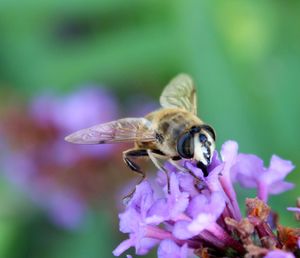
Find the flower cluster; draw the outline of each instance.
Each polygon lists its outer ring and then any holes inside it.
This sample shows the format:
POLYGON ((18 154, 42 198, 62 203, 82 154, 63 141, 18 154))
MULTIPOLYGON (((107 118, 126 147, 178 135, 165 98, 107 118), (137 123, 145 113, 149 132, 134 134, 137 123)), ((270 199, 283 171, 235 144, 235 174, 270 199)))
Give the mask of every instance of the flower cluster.
POLYGON ((277 235, 274 234, 270 221, 274 215, 266 203, 269 195, 278 194, 292 188, 292 184, 284 181, 287 174, 292 171, 294 167, 292 163, 274 155, 271 159, 269 168, 264 167, 262 160, 256 156, 247 154, 239 154, 237 142, 229 141, 222 146, 221 159, 216 151, 212 162, 208 169, 209 175, 204 177, 202 171, 191 161, 186 161, 181 164, 191 171, 197 178, 188 173, 179 170, 167 162, 165 166, 170 178, 170 193, 168 193, 166 175, 159 170, 156 181, 159 187, 153 188, 154 183, 145 180, 137 186, 134 195, 126 205, 125 211, 119 215, 120 221, 120 231, 129 234, 129 238, 121 243, 112 253, 117 257, 133 246, 137 255, 143 255, 158 244, 158 257, 162 258, 206 257, 295 257, 300 252, 300 229, 293 229, 276 224, 277 235), (246 199, 247 216, 243 219, 237 200, 237 195, 233 187, 233 183, 239 183, 244 187, 257 188, 257 198, 251 199, 246 199))
MULTIPOLYGON (((68 134, 84 127, 116 119, 118 115, 118 108, 117 101, 111 93, 103 88, 89 85, 63 96, 46 93, 36 96, 25 106, 14 106, 7 109, 3 117, 0 129, 2 135, 3 153, 1 153, 1 167, 9 181, 15 185, 48 213, 50 218, 58 225, 68 228, 77 226, 89 206, 96 203, 99 197, 103 195, 108 188, 106 182, 111 181, 111 173, 99 173, 102 169, 109 170, 111 166, 109 160, 119 160, 118 151, 120 147, 116 145, 92 146, 74 146, 63 141, 64 137, 68 134), (108 112, 98 112, 104 109, 108 112)), ((121 162, 115 162, 121 166, 121 162)))

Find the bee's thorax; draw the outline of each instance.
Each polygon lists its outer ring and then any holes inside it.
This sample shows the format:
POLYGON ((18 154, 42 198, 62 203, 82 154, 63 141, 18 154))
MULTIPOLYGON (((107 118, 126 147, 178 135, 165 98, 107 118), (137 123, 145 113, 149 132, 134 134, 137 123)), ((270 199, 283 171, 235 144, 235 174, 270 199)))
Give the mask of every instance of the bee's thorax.
POLYGON ((177 147, 177 142, 180 136, 194 126, 198 126, 202 124, 202 121, 196 116, 187 111, 181 109, 175 108, 169 108, 167 109, 162 109, 149 114, 149 115, 145 117, 151 121, 155 129, 159 135, 163 136, 164 141, 157 143, 159 149, 167 155, 171 157, 178 156, 177 147))

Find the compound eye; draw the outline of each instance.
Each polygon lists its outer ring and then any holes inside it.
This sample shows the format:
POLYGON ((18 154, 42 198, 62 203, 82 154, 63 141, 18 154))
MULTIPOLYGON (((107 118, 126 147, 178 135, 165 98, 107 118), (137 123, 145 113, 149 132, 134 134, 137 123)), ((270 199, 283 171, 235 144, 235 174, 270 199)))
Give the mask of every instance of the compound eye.
POLYGON ((206 135, 202 134, 200 134, 199 137, 200 142, 203 143, 207 141, 207 139, 206 135))
POLYGON ((215 142, 216 138, 216 134, 215 131, 211 126, 207 125, 202 125, 201 128, 209 132, 212 137, 214 140, 215 142))
POLYGON ((188 132, 188 133, 183 134, 179 139, 177 143, 177 150, 179 155, 183 158, 189 159, 193 158, 194 154, 194 144, 193 135, 188 132))

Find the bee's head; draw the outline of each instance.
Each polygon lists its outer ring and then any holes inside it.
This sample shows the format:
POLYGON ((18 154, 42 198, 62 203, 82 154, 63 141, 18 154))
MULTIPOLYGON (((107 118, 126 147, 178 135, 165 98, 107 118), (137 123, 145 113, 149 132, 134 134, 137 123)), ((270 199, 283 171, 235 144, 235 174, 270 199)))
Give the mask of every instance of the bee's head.
POLYGON ((208 125, 203 125, 199 126, 195 126, 181 135, 178 140, 177 145, 177 150, 179 154, 182 158, 189 159, 193 159, 201 163, 205 166, 208 166, 211 162, 212 158, 215 148, 215 141, 216 137, 214 129, 208 125))

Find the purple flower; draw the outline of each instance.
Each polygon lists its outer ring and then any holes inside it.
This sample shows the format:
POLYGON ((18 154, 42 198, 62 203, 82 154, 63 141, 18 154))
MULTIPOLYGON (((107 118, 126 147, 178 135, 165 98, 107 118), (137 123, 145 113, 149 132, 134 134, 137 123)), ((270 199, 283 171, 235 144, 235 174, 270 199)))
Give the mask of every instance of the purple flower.
POLYGON ((1 132, 4 136, 3 154, 1 155, 2 167, 8 179, 20 189, 26 193, 30 198, 47 212, 52 221, 65 228, 72 228, 79 224, 83 217, 90 203, 94 203, 105 190, 105 182, 109 181, 106 175, 111 173, 99 173, 99 170, 108 170, 107 157, 111 157, 119 147, 115 145, 91 146, 73 146, 63 141, 65 135, 84 127, 113 120, 117 117, 118 106, 114 97, 109 91, 95 86, 87 86, 64 96, 58 96, 48 93, 36 96, 28 106, 11 111, 5 116, 6 122, 1 124, 1 132))
MULTIPOLYGON (((66 135, 83 128, 117 119, 118 108, 117 103, 113 95, 106 90, 102 88, 91 85, 88 85, 66 96, 58 96, 47 94, 36 97, 32 102, 29 108, 30 114, 40 126, 47 126, 51 125, 59 129, 59 134, 56 145, 61 148, 55 153, 64 153, 68 152, 68 147, 73 150, 74 146, 69 145, 62 140, 66 135)), ((76 147, 78 153, 91 155, 104 156, 110 155, 115 148, 111 145, 102 145, 101 147, 96 145, 90 146, 80 145, 76 147)), ((78 157, 72 157, 76 159, 78 157)))
POLYGON ((263 257, 266 258, 295 258, 295 257, 292 253, 279 250, 275 250, 273 251, 267 252, 269 253, 265 256, 263 257))
POLYGON ((188 208, 186 214, 187 212, 188 217, 177 222, 174 227, 173 234, 179 239, 185 239, 190 238, 194 236, 199 235, 203 230, 212 228, 219 217, 222 213, 225 207, 225 201, 222 194, 219 192, 215 192, 208 196, 203 195, 199 195, 195 197, 191 200, 188 208))
POLYGON ((173 241, 169 239, 166 239, 161 242, 158 249, 158 258, 187 258, 188 256, 188 249, 187 244, 185 244, 182 246, 181 247, 179 246, 173 241))
POLYGON ((84 85, 86 86, 68 95, 60 97, 54 95, 46 94, 37 97, 33 101, 30 107, 31 115, 41 122, 45 122, 50 121, 59 127, 65 129, 62 133, 63 136, 68 133, 90 126, 100 123, 107 122, 117 118, 118 109, 115 98, 105 89, 91 85, 84 85))
POLYGON ((293 257, 292 253, 298 248, 297 236, 299 233, 297 229, 285 228, 277 225, 278 236, 275 236, 266 220, 270 214, 270 209, 261 199, 246 199, 247 211, 247 217, 242 218, 233 183, 237 181, 247 187, 260 187, 263 182, 265 187, 270 187, 267 193, 274 194, 287 189, 287 185, 283 180, 293 167, 289 161, 285 161, 276 156, 272 157, 270 167, 265 169, 261 160, 253 155, 239 154, 237 142, 229 141, 222 146, 221 161, 217 152, 214 155, 211 165, 207 168, 208 176, 204 177, 203 171, 197 167, 194 161, 184 161, 180 163, 185 169, 180 169, 169 163, 164 164, 169 174, 170 182, 170 194, 167 190, 167 181, 165 173, 159 171, 155 182, 145 181, 138 185, 132 198, 126 207, 124 212, 120 214, 120 231, 129 234, 129 238, 121 243, 114 251, 114 255, 118 256, 131 247, 135 247, 136 253, 141 255, 149 252, 155 245, 159 245, 158 250, 158 257, 166 258, 171 257, 188 257, 195 255, 202 257, 222 257, 226 255, 230 257, 258 256, 275 257, 293 257), (274 247, 281 248, 287 252, 279 250, 274 251, 274 247), (254 242, 254 238, 260 240, 254 242), (186 172, 187 168, 191 173, 186 172), (158 189, 159 185, 163 190, 158 189), (259 180, 263 181, 258 184, 259 180))
POLYGON ((263 201, 267 202, 269 194, 279 194, 292 188, 293 188, 294 184, 284 181, 285 177, 294 169, 294 165, 290 161, 284 160, 274 154, 271 159, 269 168, 265 168, 262 160, 258 157, 254 155, 250 154, 239 154, 235 165, 233 169, 236 179, 243 187, 250 188, 257 188, 258 196, 263 201))
POLYGON ((149 212, 149 216, 147 219, 148 222, 153 222, 158 224, 164 221, 170 220, 174 220, 183 213, 186 209, 189 203, 189 194, 185 192, 180 191, 178 178, 177 178, 175 173, 170 174, 170 180, 171 194, 167 194, 167 198, 161 198, 156 201, 149 212))
POLYGON ((125 212, 119 215, 120 221, 120 231, 124 233, 129 233, 129 239, 122 242, 113 252, 114 256, 118 256, 129 248, 134 246, 138 255, 146 254, 153 246, 159 242, 158 240, 149 238, 148 239, 147 234, 156 233, 151 231, 155 231, 155 227, 152 228, 146 221, 147 214, 154 201, 153 192, 148 182, 146 180, 136 187, 136 191, 134 195, 128 204, 128 207, 125 212))
POLYGON ((212 163, 208 168, 209 174, 207 178, 203 178, 203 174, 198 170, 201 170, 191 164, 187 163, 187 168, 191 170, 196 175, 201 175, 203 181, 205 181, 210 191, 217 191, 222 193, 226 202, 227 209, 226 207, 227 212, 231 214, 235 219, 240 220, 242 216, 240 210, 237 200, 237 197, 233 185, 235 175, 232 172, 232 167, 236 162, 237 157, 238 153, 238 146, 236 142, 232 141, 228 141, 223 144, 221 152, 222 160, 221 162, 217 152, 214 154, 212 163))

